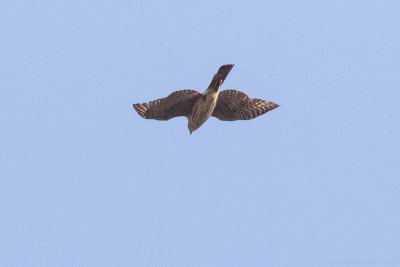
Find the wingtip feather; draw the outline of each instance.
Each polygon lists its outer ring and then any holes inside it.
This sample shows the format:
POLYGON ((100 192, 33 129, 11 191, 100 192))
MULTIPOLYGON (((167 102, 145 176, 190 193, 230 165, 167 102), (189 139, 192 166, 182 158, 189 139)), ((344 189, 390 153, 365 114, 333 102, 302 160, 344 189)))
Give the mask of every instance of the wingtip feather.
POLYGON ((133 104, 133 107, 136 111, 141 117, 145 118, 145 114, 147 109, 143 104, 133 104))

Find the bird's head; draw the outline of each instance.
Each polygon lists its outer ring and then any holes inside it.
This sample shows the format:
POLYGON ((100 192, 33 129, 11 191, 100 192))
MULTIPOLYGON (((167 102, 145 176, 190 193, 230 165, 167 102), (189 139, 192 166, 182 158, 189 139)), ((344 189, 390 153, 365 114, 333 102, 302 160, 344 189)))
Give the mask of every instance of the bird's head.
POLYGON ((195 125, 190 119, 188 122, 188 127, 190 134, 191 134, 201 126, 195 125))

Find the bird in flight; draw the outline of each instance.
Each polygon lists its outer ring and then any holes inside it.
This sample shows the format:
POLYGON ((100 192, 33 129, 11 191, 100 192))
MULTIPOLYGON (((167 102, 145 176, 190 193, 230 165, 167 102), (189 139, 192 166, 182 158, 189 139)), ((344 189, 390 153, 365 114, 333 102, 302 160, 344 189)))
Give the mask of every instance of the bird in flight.
POLYGON ((134 108, 140 116, 146 119, 165 120, 180 116, 185 116, 188 120, 188 126, 190 134, 201 126, 211 115, 223 121, 249 120, 259 116, 278 107, 278 104, 260 99, 248 97, 245 93, 237 90, 226 90, 219 92, 221 86, 233 67, 233 64, 227 64, 221 66, 218 71, 214 76, 210 84, 203 94, 193 90, 182 90, 173 92, 169 96, 146 103, 138 104, 133 104, 134 108))

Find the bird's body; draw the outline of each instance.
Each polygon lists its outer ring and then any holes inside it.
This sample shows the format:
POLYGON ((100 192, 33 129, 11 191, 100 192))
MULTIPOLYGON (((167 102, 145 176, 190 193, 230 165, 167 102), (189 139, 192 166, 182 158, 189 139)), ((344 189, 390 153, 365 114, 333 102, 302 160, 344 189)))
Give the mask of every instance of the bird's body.
POLYGON ((183 90, 174 92, 167 97, 146 103, 133 105, 138 114, 144 118, 149 119, 164 120, 168 120, 174 117, 181 116, 186 116, 188 120, 188 126, 190 133, 196 130, 211 116, 217 117, 221 120, 231 121, 234 120, 246 120, 254 118, 267 112, 279 106, 280 105, 260 99, 251 99, 245 93, 235 90, 227 90, 220 92, 219 90, 234 65, 229 64, 221 66, 214 76, 209 86, 203 94, 193 90, 183 90))
POLYGON ((216 106, 219 93, 219 87, 217 90, 209 87, 203 94, 199 96, 193 106, 191 114, 188 119, 188 126, 190 133, 198 129, 212 114, 216 106))

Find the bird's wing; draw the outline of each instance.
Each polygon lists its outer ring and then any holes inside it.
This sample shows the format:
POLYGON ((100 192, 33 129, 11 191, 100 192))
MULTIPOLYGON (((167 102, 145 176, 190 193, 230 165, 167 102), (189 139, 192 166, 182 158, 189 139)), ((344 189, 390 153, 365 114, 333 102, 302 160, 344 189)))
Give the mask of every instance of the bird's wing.
POLYGON ((279 107, 279 105, 272 102, 268 102, 264 100, 255 98, 253 99, 249 97, 244 93, 240 91, 236 90, 226 90, 220 92, 218 98, 216 106, 213 112, 212 116, 216 117, 221 120, 225 121, 244 120, 249 120, 261 115, 269 111, 279 107))
POLYGON ((175 117, 182 116, 189 116, 192 111, 192 107, 197 98, 202 94, 194 90, 180 90, 172 93, 167 97, 155 100, 148 103, 137 104, 133 104, 134 108, 141 117, 148 119, 164 120, 168 120, 175 117))

